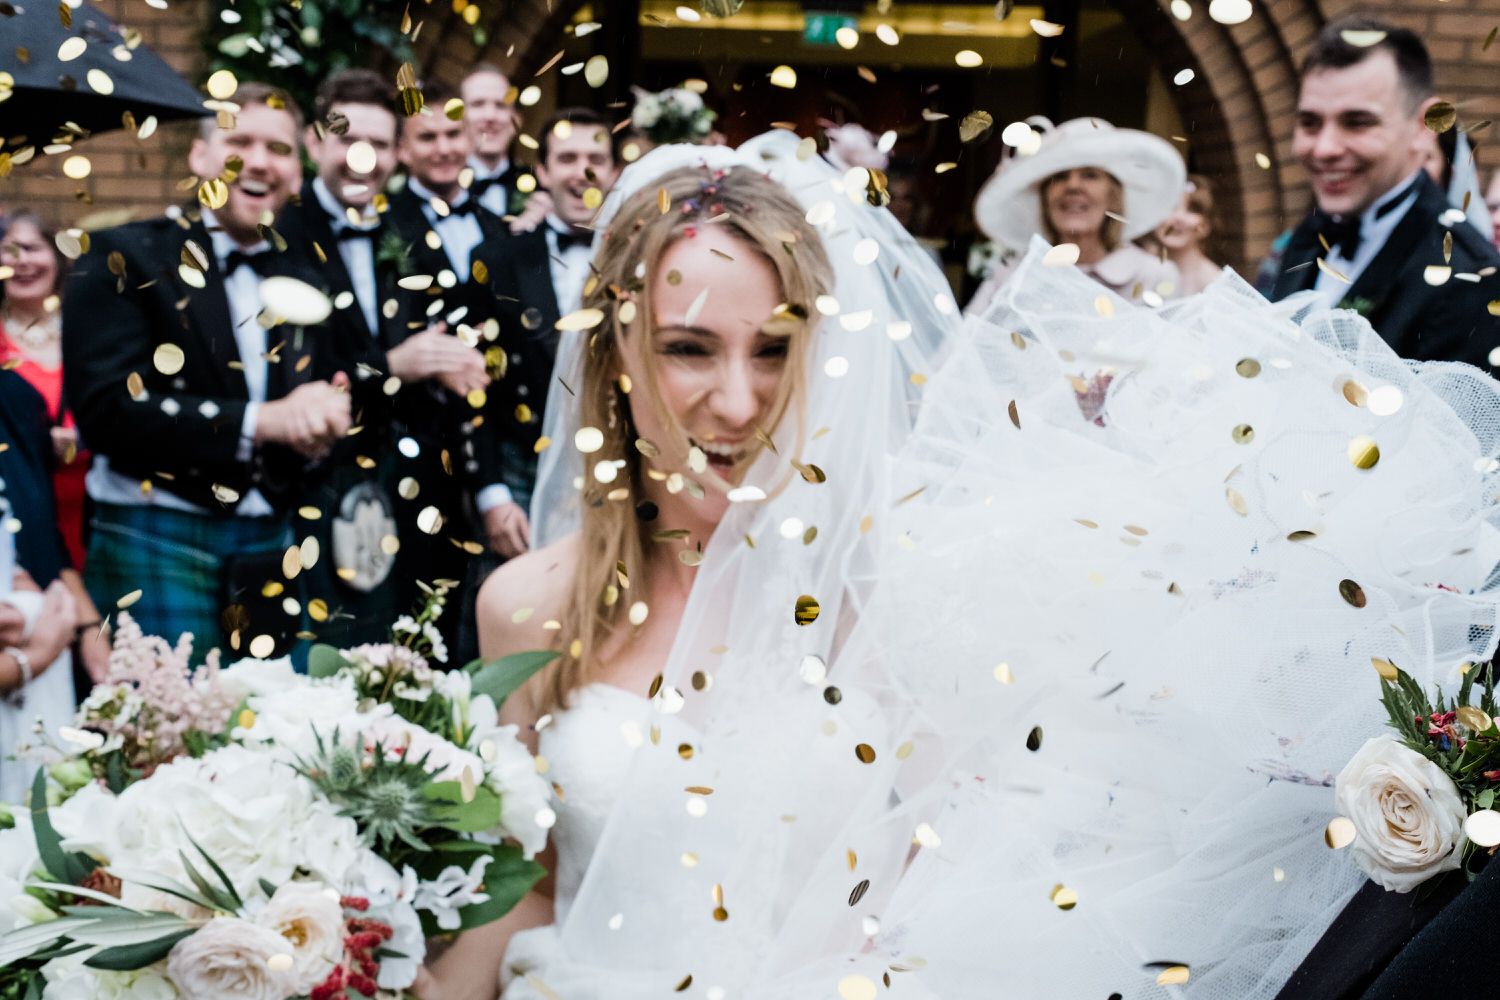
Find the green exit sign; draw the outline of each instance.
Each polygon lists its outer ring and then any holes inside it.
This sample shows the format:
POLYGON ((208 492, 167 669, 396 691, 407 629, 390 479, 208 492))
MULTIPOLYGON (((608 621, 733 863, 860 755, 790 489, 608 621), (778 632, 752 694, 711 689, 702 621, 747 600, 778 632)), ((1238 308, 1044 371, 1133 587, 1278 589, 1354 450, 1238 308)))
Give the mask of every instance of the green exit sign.
POLYGON ((857 25, 855 18, 841 14, 806 12, 805 17, 803 39, 805 44, 816 46, 837 46, 837 32, 843 28, 856 29, 857 25))

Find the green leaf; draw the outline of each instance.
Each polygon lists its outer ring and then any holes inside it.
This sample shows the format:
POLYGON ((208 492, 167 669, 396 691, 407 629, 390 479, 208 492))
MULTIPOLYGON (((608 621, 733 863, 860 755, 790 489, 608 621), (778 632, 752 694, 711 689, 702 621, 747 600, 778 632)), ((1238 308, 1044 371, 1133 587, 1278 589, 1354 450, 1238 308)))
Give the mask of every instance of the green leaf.
POLYGON ((128 916, 113 920, 92 921, 86 926, 75 929, 68 935, 73 941, 112 948, 153 942, 184 930, 191 932, 197 929, 197 925, 175 914, 163 913, 151 913, 140 916, 128 916))
POLYGON ((487 831, 500 824, 501 814, 500 797, 493 791, 481 785, 475 787, 473 800, 463 803, 460 783, 456 781, 433 782, 423 789, 424 797, 443 805, 437 812, 442 826, 455 832, 474 833, 487 831))
POLYGON ((220 866, 192 836, 179 819, 179 824, 183 833, 209 866, 224 887, 225 893, 233 902, 235 911, 243 908, 244 903, 234 885, 225 872, 220 866))
POLYGON ((60 919, 14 929, 0 936, 0 968, 11 965, 50 946, 55 942, 82 928, 98 923, 98 919, 67 917, 60 919))
POLYGON ((214 901, 188 888, 177 881, 153 872, 139 872, 127 869, 112 868, 111 872, 121 879, 178 897, 205 909, 212 910, 216 909, 214 901))
POLYGON ((309 652, 308 665, 308 675, 313 678, 323 678, 335 676, 339 671, 345 668, 347 664, 342 655, 336 647, 320 643, 312 646, 309 652))
POLYGON ((264 878, 259 878, 259 886, 268 900, 275 895, 277 887, 264 878))
POLYGON ((541 650, 511 654, 489 662, 475 669, 470 668, 472 692, 476 695, 488 695, 498 707, 516 690, 532 676, 561 655, 559 651, 541 650))
MULTIPOLYGON (((144 912, 123 904, 120 899, 101 892, 76 886, 58 883, 46 882, 31 882, 26 884, 26 889, 35 888, 94 900, 105 905, 125 912, 138 914, 144 912)), ((98 913, 97 908, 89 908, 98 913)))
POLYGON ((40 859, 48 873, 63 882, 74 884, 80 882, 100 864, 84 854, 63 851, 61 837, 52 825, 47 815, 46 776, 44 769, 39 769, 33 781, 31 805, 33 832, 40 859))
POLYGON ((102 970, 117 971, 131 971, 144 968, 165 959, 177 942, 195 933, 197 928, 189 927, 169 934, 155 940, 106 948, 85 961, 84 965, 102 970))
POLYGON ((229 898, 220 890, 211 885, 203 875, 199 872, 185 853, 179 849, 179 857, 185 870, 193 884, 201 895, 212 901, 212 909, 232 912, 237 909, 233 900, 229 898))

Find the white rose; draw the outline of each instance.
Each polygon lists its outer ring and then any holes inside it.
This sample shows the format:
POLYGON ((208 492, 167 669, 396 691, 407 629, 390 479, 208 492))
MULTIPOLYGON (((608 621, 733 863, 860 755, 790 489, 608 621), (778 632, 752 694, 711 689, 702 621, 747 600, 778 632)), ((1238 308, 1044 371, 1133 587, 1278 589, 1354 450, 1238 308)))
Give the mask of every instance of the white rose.
POLYGON ((1439 873, 1460 868, 1465 840, 1463 825, 1468 813, 1456 786, 1436 764, 1387 735, 1368 740, 1338 775, 1335 796, 1338 810, 1352 820, 1357 834, 1351 848, 1360 867, 1370 878, 1390 891, 1407 892, 1439 873))
POLYGON ((286 940, 293 958, 291 972, 296 994, 308 993, 326 978, 342 957, 345 925, 338 893, 319 883, 291 882, 279 887, 267 905, 255 918, 255 923, 278 933, 286 940))
POLYGON ((699 94, 693 91, 685 89, 675 89, 668 92, 668 99, 678 107, 685 117, 693 115, 702 110, 703 102, 699 94))
POLYGON ((42 1000, 177 1000, 178 992, 166 977, 165 962, 137 970, 118 972, 91 969, 83 964, 86 955, 78 954, 48 962, 41 970, 47 981, 42 1000))
POLYGON ((200 930, 175 944, 167 959, 168 975, 186 1000, 282 1000, 296 993, 292 969, 272 969, 270 958, 288 953, 287 941, 274 931, 235 917, 216 917, 200 930))
POLYGON ((549 829, 539 824, 538 818, 550 813, 551 786, 543 776, 537 773, 535 759, 518 737, 519 731, 516 725, 500 726, 496 724, 497 712, 491 698, 482 695, 474 698, 468 715, 474 726, 468 745, 484 759, 486 770, 484 785, 501 796, 501 829, 494 832, 517 840, 528 860, 545 846, 549 829))
POLYGON ((289 656, 271 660, 242 659, 220 669, 218 676, 221 687, 235 703, 249 696, 267 694, 294 686, 307 680, 296 673, 289 656))
MULTIPOLYGON (((289 760, 293 754, 306 759, 317 752, 317 734, 321 734, 326 745, 337 729, 341 738, 350 737, 369 720, 357 711, 358 697, 352 678, 342 675, 334 678, 315 680, 300 678, 290 686, 251 696, 246 704, 255 714, 254 724, 248 728, 236 727, 231 737, 253 743, 270 742, 280 749, 289 760)), ((390 707, 384 705, 379 708, 390 713, 390 707)))
POLYGON ((188 903, 145 889, 129 879, 130 872, 153 872, 190 884, 178 855, 184 853, 211 882, 215 881, 188 838, 189 834, 227 872, 241 896, 247 900, 260 895, 259 879, 278 885, 289 881, 298 869, 329 885, 343 885, 363 852, 354 820, 343 816, 307 781, 271 754, 232 744, 197 759, 179 758, 156 770, 151 778, 130 786, 119 796, 111 869, 126 879, 122 897, 127 905, 165 908, 178 913, 188 903))

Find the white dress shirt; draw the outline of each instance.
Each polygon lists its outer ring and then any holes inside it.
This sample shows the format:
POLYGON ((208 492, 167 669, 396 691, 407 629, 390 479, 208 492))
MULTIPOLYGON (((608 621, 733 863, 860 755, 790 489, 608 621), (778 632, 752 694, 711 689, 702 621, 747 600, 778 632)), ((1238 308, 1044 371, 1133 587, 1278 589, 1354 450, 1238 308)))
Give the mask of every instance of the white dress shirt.
POLYGON ((375 269, 375 251, 373 235, 371 239, 337 239, 343 231, 375 232, 380 224, 370 211, 363 213, 370 221, 366 224, 357 226, 351 222, 348 213, 320 178, 316 178, 312 185, 319 204, 330 217, 330 225, 336 240, 339 254, 350 277, 354 293, 372 336, 379 340, 378 292, 375 269))
MULTIPOLYGON (((241 265, 223 279, 232 327, 250 400, 245 407, 236 456, 237 461, 249 462, 253 454, 259 407, 266 401, 269 365, 265 357, 268 338, 256 319, 262 308, 259 292, 260 276, 249 266, 241 265)), ((200 514, 212 513, 165 490, 142 491, 140 481, 112 470, 106 456, 96 456, 86 477, 86 490, 95 501, 128 506, 153 506, 200 514)), ((202 209, 202 220, 210 235, 212 249, 221 271, 229 254, 235 250, 251 255, 270 251, 270 244, 264 241, 250 247, 240 247, 233 238, 219 228, 210 210, 202 209)), ((233 511, 237 516, 269 516, 275 512, 260 490, 250 489, 241 499, 233 511)), ((168 396, 163 396, 161 406, 178 405, 168 396)))
POLYGON ((1382 249, 1392 233, 1415 203, 1418 194, 1412 183, 1418 175, 1418 169, 1372 204, 1360 217, 1360 241, 1352 260, 1343 256, 1341 246, 1334 245, 1325 257, 1325 263, 1348 279, 1344 281, 1324 268, 1319 268, 1314 288, 1319 298, 1326 307, 1333 308, 1346 297, 1351 287, 1382 249), (1382 210, 1399 197, 1402 201, 1382 214, 1382 210))
MULTIPOLYGON (((508 213, 508 202, 510 191, 502 184, 493 184, 488 187, 480 197, 479 204, 484 208, 503 218, 508 213)), ((475 155, 468 158, 468 164, 474 173, 473 183, 503 176, 512 167, 509 159, 505 158, 493 169, 487 167, 475 155)))
MULTIPOLYGON (((454 213, 441 217, 430 202, 437 196, 414 177, 408 179, 407 184, 411 191, 421 199, 424 216, 441 240, 444 251, 460 283, 468 280, 470 273, 470 256, 473 250, 485 238, 478 220, 472 213, 454 213)), ((467 191, 461 190, 457 197, 449 204, 450 209, 465 205, 469 197, 467 191)))

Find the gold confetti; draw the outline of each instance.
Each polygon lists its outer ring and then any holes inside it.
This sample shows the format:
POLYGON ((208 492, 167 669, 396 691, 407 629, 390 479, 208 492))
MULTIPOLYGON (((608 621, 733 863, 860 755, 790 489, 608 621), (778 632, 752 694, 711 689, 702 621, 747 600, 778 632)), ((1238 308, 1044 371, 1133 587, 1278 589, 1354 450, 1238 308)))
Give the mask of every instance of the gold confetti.
POLYGON ((1358 469, 1367 470, 1372 468, 1378 463, 1380 456, 1379 448, 1373 438, 1366 436, 1359 436, 1350 442, 1347 450, 1349 461, 1358 469))
POLYGON ((1250 358, 1246 358, 1239 361, 1235 367, 1236 373, 1247 379, 1256 377, 1262 372, 1262 367, 1257 360, 1250 358))
POLYGON ((1226 498, 1233 510, 1238 514, 1242 516, 1248 516, 1248 505, 1243 496, 1236 490, 1231 487, 1226 490, 1226 498))
POLYGON ((1253 427, 1248 424, 1242 424, 1236 426, 1233 430, 1231 436, 1235 443, 1242 444, 1248 444, 1252 442, 1255 434, 1253 427))
POLYGON ((867 977, 857 974, 852 974, 844 977, 838 982, 837 990, 841 1000, 876 1000, 878 991, 875 983, 867 977))
POLYGON ((792 67, 785 65, 779 65, 770 73, 770 83, 774 86, 792 90, 797 84, 797 76, 795 71, 792 67))
POLYGON ((1021 429, 1021 423, 1018 411, 1017 402, 1013 399, 1008 405, 1008 412, 1009 418, 1013 424, 1017 429, 1021 429))
POLYGON ((818 618, 821 609, 816 599, 808 595, 800 595, 795 602, 794 617, 795 623, 800 626, 810 625, 818 618))
POLYGON ((955 53, 954 59, 956 64, 963 68, 977 68, 983 65, 983 57, 976 51, 969 49, 964 49, 955 53))
POLYGON ((1492 723, 1492 718, 1480 709, 1473 706, 1462 706, 1456 710, 1457 721, 1467 726, 1476 733, 1482 733, 1489 729, 1492 723))
POLYGON ((1031 19, 1029 22, 1030 26, 1035 33, 1043 37, 1055 37, 1063 33, 1065 29, 1063 25, 1050 22, 1038 19, 1031 19))
POLYGON ((594 55, 586 61, 584 71, 584 77, 589 86, 596 89, 603 86, 609 76, 609 67, 607 58, 603 55, 594 55))
POLYGON ((1386 36, 1386 32, 1379 30, 1346 30, 1341 32, 1341 37, 1347 44, 1357 47, 1366 48, 1379 44, 1386 36))
POLYGON ((228 188, 224 181, 217 178, 202 181, 197 190, 197 197, 200 203, 212 210, 220 209, 227 203, 228 195, 228 188))
POLYGON ((1075 265, 1079 259, 1080 249, 1076 243, 1062 243, 1048 249, 1043 257, 1043 265, 1050 267, 1063 267, 1075 265))
POLYGON ((604 315, 601 309, 587 308, 578 310, 563 317, 556 321, 555 328, 560 331, 579 331, 592 329, 604 321, 604 315))
POLYGON ((1191 974, 1187 966, 1170 966, 1158 974, 1156 981, 1157 985, 1175 985, 1185 983, 1189 980, 1191 974))
POLYGON ((981 110, 975 110, 966 115, 960 122, 959 131, 961 142, 968 143, 980 139, 993 128, 994 120, 989 112, 981 110))
POLYGON ((1350 579, 1345 579, 1340 581, 1338 589, 1342 598, 1350 605, 1356 608, 1364 608, 1367 604, 1367 598, 1361 587, 1354 581, 1350 579))
POLYGON ((137 589, 122 596, 116 602, 117 608, 123 610, 133 605, 140 600, 143 595, 143 590, 137 589))
POLYGON ((127 391, 132 398, 138 400, 142 397, 145 391, 144 381, 138 372, 131 372, 127 378, 127 391))
POLYGON ((870 764, 874 762, 876 758, 876 753, 874 749, 867 744, 861 743, 856 746, 855 751, 855 755, 860 762, 866 764, 870 764))
POLYGON ((1078 900, 1078 894, 1077 890, 1059 884, 1054 887, 1050 895, 1050 899, 1060 910, 1069 911, 1076 907, 1078 900))
POLYGON ((1325 842, 1329 848, 1337 850, 1345 847, 1354 841, 1357 832, 1352 820, 1343 816, 1337 816, 1329 822, 1325 830, 1325 842))
POLYGON ((1452 276, 1452 267, 1443 265, 1429 265, 1424 269, 1423 276, 1426 283, 1433 286, 1440 286, 1447 283, 1452 276))
POLYGON ((1002 684, 1010 684, 1014 683, 1014 676, 1011 668, 1008 663, 1002 662, 995 667, 993 671, 993 675, 996 681, 1002 684))
POLYGON ((265 659, 271 656, 275 650, 275 639, 266 633, 255 637, 250 643, 249 648, 250 655, 257 659, 265 659))
POLYGON ((185 353, 181 347, 172 343, 165 343, 157 346, 153 354, 153 366, 161 373, 165 375, 176 375, 185 365, 185 353))
POLYGON ((1500 813, 1492 809, 1482 809, 1468 816, 1464 823, 1464 831, 1473 843, 1482 848, 1489 848, 1500 844, 1500 813))
POLYGON ((1456 121, 1456 109, 1452 104, 1445 101, 1438 101, 1426 110, 1424 114, 1424 125, 1435 133, 1444 133, 1453 127, 1456 121))
POLYGON ((1041 726, 1034 726, 1030 731, 1026 740, 1026 745, 1027 749, 1033 752, 1039 751, 1043 742, 1043 731, 1041 726))

